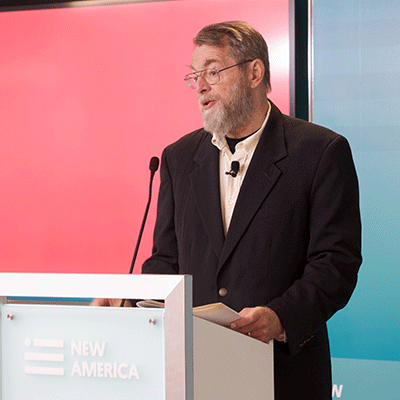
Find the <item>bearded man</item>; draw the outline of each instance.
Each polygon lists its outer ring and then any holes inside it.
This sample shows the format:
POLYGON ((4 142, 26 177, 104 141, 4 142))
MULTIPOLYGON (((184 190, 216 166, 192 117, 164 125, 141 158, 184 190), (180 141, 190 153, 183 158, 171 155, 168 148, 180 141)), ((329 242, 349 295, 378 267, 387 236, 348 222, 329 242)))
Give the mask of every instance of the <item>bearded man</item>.
POLYGON ((198 97, 205 127, 185 136, 164 150, 161 165, 161 180, 152 257, 143 264, 142 273, 193 275, 193 296, 194 306, 220 301, 240 312, 242 317, 231 328, 265 342, 275 339, 275 395, 277 400, 289 399, 316 400, 331 399, 331 367, 326 322, 335 312, 346 305, 355 287, 361 259, 359 199, 357 177, 348 143, 343 137, 324 128, 283 115, 267 97, 271 87, 267 46, 262 36, 246 23, 236 21, 210 25, 202 29, 194 39, 195 47, 190 67, 192 71, 185 78, 198 97), (239 163, 237 177, 225 173, 231 170, 232 160, 239 163))
POLYGON ((265 342, 274 340, 274 364, 275 396, 276 400, 330 400, 332 387, 330 356, 326 322, 335 312, 345 306, 354 290, 361 261, 360 226, 358 183, 349 145, 345 138, 327 129, 283 115, 268 98, 270 78, 267 46, 262 36, 246 23, 236 21, 210 25, 202 29, 194 39, 195 47, 190 67, 193 71, 184 78, 197 95, 205 127, 185 136, 164 150, 161 165, 161 181, 152 255, 143 265, 142 274, 193 274, 193 306, 221 302, 240 312, 241 318, 232 324, 233 329, 265 342))

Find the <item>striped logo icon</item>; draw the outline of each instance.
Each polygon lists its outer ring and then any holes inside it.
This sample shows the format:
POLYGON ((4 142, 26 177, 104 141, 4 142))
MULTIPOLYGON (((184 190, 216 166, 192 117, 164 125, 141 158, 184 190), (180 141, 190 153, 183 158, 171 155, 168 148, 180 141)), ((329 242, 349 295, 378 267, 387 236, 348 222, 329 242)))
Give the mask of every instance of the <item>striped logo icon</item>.
POLYGON ((27 348, 33 346, 36 350, 32 352, 25 352, 24 357, 26 361, 33 361, 37 365, 25 366, 24 371, 26 374, 39 375, 64 376, 64 368, 59 364, 64 362, 64 354, 60 352, 64 347, 64 340, 42 339, 36 339, 32 340, 28 338, 23 342, 27 348), (40 362, 54 362, 54 366, 48 367, 42 366, 40 362))

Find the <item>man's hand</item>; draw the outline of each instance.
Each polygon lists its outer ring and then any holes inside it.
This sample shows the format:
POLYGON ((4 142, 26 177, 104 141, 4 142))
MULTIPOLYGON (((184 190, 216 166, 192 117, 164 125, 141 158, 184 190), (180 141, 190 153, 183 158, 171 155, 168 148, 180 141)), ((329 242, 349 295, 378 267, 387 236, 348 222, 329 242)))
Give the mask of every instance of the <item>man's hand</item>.
POLYGON ((241 318, 235 321, 231 325, 232 329, 241 333, 246 334, 261 341, 268 343, 271 340, 275 339, 285 331, 276 313, 268 307, 259 307, 261 306, 253 308, 245 308, 240 312, 241 318))
MULTIPOLYGON (((90 306, 110 307, 120 307, 120 306, 122 299, 113 299, 95 298, 90 304, 90 306)), ((132 307, 132 305, 130 301, 129 300, 125 300, 124 307, 132 307)))

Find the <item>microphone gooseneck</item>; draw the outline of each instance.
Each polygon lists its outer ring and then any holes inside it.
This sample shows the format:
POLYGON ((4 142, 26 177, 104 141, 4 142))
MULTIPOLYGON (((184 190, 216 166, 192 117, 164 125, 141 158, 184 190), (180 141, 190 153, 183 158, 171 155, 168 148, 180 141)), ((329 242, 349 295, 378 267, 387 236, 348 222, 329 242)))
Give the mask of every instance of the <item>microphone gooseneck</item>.
MULTIPOLYGON (((134 266, 137 256, 142 236, 150 205, 151 201, 153 179, 156 171, 158 170, 159 164, 159 157, 151 157, 149 168, 151 172, 150 174, 150 178, 149 191, 148 200, 145 211, 136 246, 131 264, 129 274, 132 274, 134 266)), ((121 301, 120 307, 124 307, 125 299, 121 301)))

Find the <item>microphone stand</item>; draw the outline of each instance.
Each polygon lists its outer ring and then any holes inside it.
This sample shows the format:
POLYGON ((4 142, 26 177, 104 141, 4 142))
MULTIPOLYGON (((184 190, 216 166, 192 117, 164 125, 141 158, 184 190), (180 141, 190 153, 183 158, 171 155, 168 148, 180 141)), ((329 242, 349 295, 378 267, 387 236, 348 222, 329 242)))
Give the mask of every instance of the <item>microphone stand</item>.
MULTIPOLYGON (((154 175, 158 168, 159 164, 159 159, 156 157, 151 157, 150 164, 149 168, 151 172, 150 179, 149 192, 148 201, 146 207, 139 234, 134 253, 129 272, 129 274, 132 274, 134 266, 137 256, 142 236, 144 229, 145 224, 149 210, 152 194, 152 187, 154 175)), ((122 299, 121 304, 120 302, 120 307, 124 307, 126 299, 122 299)))

